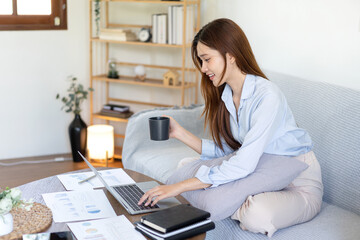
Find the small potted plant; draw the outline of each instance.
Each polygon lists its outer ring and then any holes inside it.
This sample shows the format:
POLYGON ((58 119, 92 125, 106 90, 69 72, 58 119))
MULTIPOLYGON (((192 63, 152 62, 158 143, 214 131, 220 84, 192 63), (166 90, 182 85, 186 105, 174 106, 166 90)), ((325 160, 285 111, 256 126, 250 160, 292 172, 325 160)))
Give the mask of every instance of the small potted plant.
POLYGON ((100 27, 100 12, 101 8, 100 1, 102 0, 95 0, 95 7, 94 5, 95 20, 96 32, 96 36, 99 37, 100 27))
POLYGON ((74 119, 69 126, 69 132, 71 147, 72 151, 73 161, 78 162, 83 161, 81 157, 78 155, 77 151, 80 151, 84 156, 86 149, 87 127, 85 123, 81 118, 80 114, 81 110, 81 105, 84 100, 87 99, 88 93, 94 90, 91 88, 85 89, 81 83, 77 83, 77 77, 70 77, 71 84, 67 92, 68 92, 67 96, 60 97, 60 94, 57 94, 56 99, 60 99, 63 104, 61 110, 65 109, 65 112, 70 113, 71 111, 75 115, 74 119))
POLYGON ((28 201, 21 200, 21 190, 17 188, 13 188, 11 189, 7 188, 3 191, 0 190, 0 236, 2 236, 11 233, 13 229, 13 218, 10 212, 13 208, 23 208, 28 211, 30 210, 33 204, 32 205, 32 200, 28 201))

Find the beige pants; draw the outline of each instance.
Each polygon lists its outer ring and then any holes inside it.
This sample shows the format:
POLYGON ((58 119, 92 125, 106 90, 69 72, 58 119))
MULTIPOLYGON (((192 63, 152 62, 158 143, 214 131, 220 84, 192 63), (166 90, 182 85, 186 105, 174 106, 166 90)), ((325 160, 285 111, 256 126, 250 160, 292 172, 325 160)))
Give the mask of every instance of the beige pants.
MULTIPOLYGON (((309 167, 296 178, 289 186, 282 190, 277 192, 267 192, 248 197, 241 207, 233 214, 231 218, 240 221, 240 226, 243 230, 247 230, 252 232, 266 234, 270 237, 279 229, 308 221, 318 214, 321 208, 323 189, 320 166, 313 152, 312 151, 294 158, 309 164, 309 167)), ((191 157, 182 159, 178 164, 178 168, 188 163, 198 159, 191 157)))
POLYGON ((312 151, 295 158, 306 163, 310 166, 296 178, 289 186, 282 190, 277 192, 266 192, 253 196, 249 196, 240 208, 233 214, 231 218, 240 221, 240 226, 243 230, 247 230, 252 232, 266 234, 270 237, 279 229, 305 222, 310 220, 320 212, 322 200, 323 190, 320 165, 312 151))

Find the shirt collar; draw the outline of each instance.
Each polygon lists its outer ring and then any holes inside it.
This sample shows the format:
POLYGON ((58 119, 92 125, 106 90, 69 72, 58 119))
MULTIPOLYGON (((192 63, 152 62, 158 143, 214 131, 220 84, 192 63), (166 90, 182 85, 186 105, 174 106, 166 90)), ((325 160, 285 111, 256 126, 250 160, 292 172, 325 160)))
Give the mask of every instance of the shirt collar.
MULTIPOLYGON (((241 96, 239 108, 238 113, 239 111, 240 114, 240 110, 243 106, 245 99, 249 98, 254 95, 255 89, 255 83, 256 77, 255 75, 247 74, 245 78, 241 96)), ((235 106, 233 102, 232 96, 233 96, 231 88, 227 83, 222 94, 221 98, 230 114, 236 122, 238 112, 236 112, 235 106)))
MULTIPOLYGON (((253 95, 255 90, 255 81, 256 77, 255 75, 247 74, 246 75, 243 87, 241 96, 241 100, 247 99, 253 95)), ((227 83, 222 94, 221 98, 230 112, 231 112, 230 109, 233 110, 234 106, 232 99, 232 92, 231 88, 227 83), (232 105, 232 109, 231 107, 232 105)), ((242 101, 240 101, 240 108, 242 104, 242 101)))
POLYGON ((244 81, 244 85, 242 90, 241 99, 241 100, 249 98, 254 95, 255 89, 255 83, 256 77, 255 75, 247 74, 244 81))

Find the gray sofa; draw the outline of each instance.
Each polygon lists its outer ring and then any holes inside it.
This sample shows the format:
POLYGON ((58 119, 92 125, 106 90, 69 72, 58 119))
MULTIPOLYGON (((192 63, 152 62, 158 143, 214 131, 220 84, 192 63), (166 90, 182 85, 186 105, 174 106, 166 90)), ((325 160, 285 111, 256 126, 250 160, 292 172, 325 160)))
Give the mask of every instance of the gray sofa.
MULTIPOLYGON (((313 219, 305 223, 279 230, 271 239, 281 240, 296 239, 352 240, 360 238, 360 91, 345 88, 325 83, 314 82, 274 73, 267 73, 269 79, 277 84, 285 94, 299 126, 309 131, 314 143, 314 151, 321 165, 324 188, 324 194, 321 212, 313 219)), ((186 108, 176 108, 147 110, 134 115, 129 121, 126 132, 126 136, 123 149, 123 163, 125 168, 137 171, 165 183, 167 179, 174 171, 179 161, 184 157, 199 156, 195 152, 180 142, 173 139, 157 142, 149 140, 148 118, 165 114, 174 117, 182 126, 201 138, 208 136, 203 130, 204 126, 203 120, 200 116, 203 109, 201 105, 193 106, 186 108)), ((269 239, 265 236, 241 230, 237 221, 228 218, 221 221, 215 222, 217 228, 207 233, 206 239, 269 239)))

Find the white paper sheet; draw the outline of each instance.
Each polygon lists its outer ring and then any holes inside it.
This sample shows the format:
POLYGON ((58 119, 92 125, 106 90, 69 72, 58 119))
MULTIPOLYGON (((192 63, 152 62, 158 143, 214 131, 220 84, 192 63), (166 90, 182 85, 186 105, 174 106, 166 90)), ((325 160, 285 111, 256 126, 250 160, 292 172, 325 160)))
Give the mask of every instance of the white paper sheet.
MULTIPOLYGON (((96 188, 104 187, 103 185, 97 177, 91 179, 80 184, 78 182, 82 180, 94 175, 92 171, 88 172, 82 172, 78 173, 70 174, 57 175, 58 178, 67 190, 88 190, 96 188)), ((105 181, 111 186, 121 185, 135 183, 135 182, 123 169, 119 168, 118 169, 104 170, 99 171, 105 181)))
POLYGON ((88 191, 82 191, 60 192, 42 194, 44 200, 47 206, 52 210, 53 218, 55 222, 69 222, 103 218, 107 218, 117 216, 106 196, 103 190, 90 190, 88 191))
POLYGON ((142 234, 135 230, 135 229, 131 222, 123 215, 115 217, 106 219, 88 221, 84 222, 70 223, 67 224, 70 229, 78 240, 98 239, 105 240, 121 239, 130 240, 145 240, 142 234))

